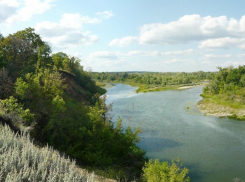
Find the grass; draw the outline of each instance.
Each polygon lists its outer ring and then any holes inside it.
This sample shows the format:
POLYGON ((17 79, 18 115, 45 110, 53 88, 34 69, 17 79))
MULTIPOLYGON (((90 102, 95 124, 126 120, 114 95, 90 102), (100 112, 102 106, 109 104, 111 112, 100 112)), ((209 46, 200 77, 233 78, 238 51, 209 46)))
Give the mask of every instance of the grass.
POLYGON ((96 82, 96 84, 95 82, 96 86, 104 87, 106 84, 102 82, 96 82))
POLYGON ((108 181, 111 180, 100 178, 92 173, 88 173, 87 171, 80 168, 76 165, 76 162, 64 157, 65 156, 60 155, 58 151, 54 150, 50 147, 40 148, 35 146, 27 133, 23 133, 20 135, 15 134, 11 131, 9 127, 0 125, 0 181, 11 182, 16 181, 20 182, 33 181, 37 181, 70 182, 74 182, 72 181, 81 182, 108 181))
POLYGON ((210 102, 216 104, 225 106, 236 109, 245 109, 245 106, 241 99, 237 98, 238 99, 230 99, 230 97, 225 94, 212 95, 202 94, 201 96, 204 98, 206 102, 210 102))
POLYGON ((197 108, 202 112, 206 114, 212 114, 218 116, 226 116, 232 119, 235 119, 243 121, 245 120, 245 106, 243 103, 243 99, 242 99, 238 97, 235 99, 230 99, 230 96, 226 94, 211 95, 207 94, 202 94, 200 95, 204 98, 202 100, 197 103, 197 108))

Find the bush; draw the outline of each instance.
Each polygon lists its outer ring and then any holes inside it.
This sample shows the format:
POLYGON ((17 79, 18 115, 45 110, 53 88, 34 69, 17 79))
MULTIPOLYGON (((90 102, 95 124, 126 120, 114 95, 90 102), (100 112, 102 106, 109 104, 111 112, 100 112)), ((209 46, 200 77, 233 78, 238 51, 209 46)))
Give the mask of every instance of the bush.
POLYGON ((13 126, 14 126, 18 129, 21 130, 25 128, 24 126, 29 126, 33 124, 34 124, 34 114, 31 113, 29 109, 26 109, 24 110, 22 105, 17 102, 17 98, 16 100, 13 96, 10 96, 9 99, 1 100, 0 103, 0 108, 3 112, 3 117, 6 119, 10 119, 13 126))
POLYGON ((151 160, 149 162, 145 163, 145 167, 143 169, 144 174, 143 175, 145 181, 150 182, 189 182, 190 180, 190 178, 186 176, 188 173, 188 169, 184 168, 181 168, 182 164, 178 158, 176 161, 174 160, 173 159, 170 165, 168 162, 159 162, 159 160, 157 159, 153 160, 155 161, 151 160))
POLYGON ((91 182, 95 181, 95 176, 92 174, 88 174, 88 172, 77 167, 75 161, 72 161, 63 157, 56 151, 49 147, 41 148, 41 149, 34 146, 34 145, 31 141, 29 136, 25 134, 19 135, 14 134, 8 127, 0 125, 0 165, 1 163, 0 172, 0 181, 16 181, 20 182, 37 181, 49 181, 70 182, 74 181, 81 182, 91 182))

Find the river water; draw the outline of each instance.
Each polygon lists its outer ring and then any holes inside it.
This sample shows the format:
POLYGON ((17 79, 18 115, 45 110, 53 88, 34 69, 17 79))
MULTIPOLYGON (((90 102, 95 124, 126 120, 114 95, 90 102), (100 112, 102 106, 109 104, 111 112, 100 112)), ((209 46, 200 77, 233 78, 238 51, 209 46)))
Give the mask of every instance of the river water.
POLYGON ((234 181, 235 178, 245 179, 245 122, 211 116, 206 116, 198 112, 194 105, 201 99, 202 87, 198 87, 179 91, 173 90, 157 92, 143 93, 138 94, 134 91, 138 88, 122 84, 118 84, 115 86, 107 89, 107 104, 113 103, 113 108, 111 115, 115 122, 119 115, 123 120, 123 124, 125 127, 130 125, 132 128, 140 126, 144 132, 140 134, 141 140, 138 145, 146 151, 149 158, 170 161, 179 157, 184 164, 189 170, 189 174, 191 181, 198 182, 223 182, 234 181))

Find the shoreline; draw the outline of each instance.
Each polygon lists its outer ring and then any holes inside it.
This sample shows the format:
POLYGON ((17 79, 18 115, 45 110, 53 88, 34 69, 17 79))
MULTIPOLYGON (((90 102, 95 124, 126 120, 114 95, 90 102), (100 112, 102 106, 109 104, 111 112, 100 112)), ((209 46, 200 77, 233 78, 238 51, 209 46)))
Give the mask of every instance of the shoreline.
POLYGON ((200 84, 198 85, 186 86, 182 86, 177 89, 182 90, 196 87, 205 86, 207 84, 200 84))
POLYGON ((117 84, 125 84, 129 85, 133 87, 138 87, 138 90, 137 88, 136 93, 141 93, 152 92, 168 90, 183 90, 198 87, 204 86, 207 84, 201 84, 186 86, 175 85, 171 86, 163 87, 146 87, 146 85, 136 84, 137 83, 123 82, 96 82, 100 84, 97 85, 100 86, 105 89, 111 88, 117 84))
POLYGON ((244 117, 245 115, 245 109, 240 109, 232 108, 227 106, 216 104, 208 100, 203 98, 202 100, 198 101, 196 105, 195 106, 199 112, 204 114, 207 115, 215 116, 220 117, 227 117, 232 119, 243 120, 245 119, 244 117))

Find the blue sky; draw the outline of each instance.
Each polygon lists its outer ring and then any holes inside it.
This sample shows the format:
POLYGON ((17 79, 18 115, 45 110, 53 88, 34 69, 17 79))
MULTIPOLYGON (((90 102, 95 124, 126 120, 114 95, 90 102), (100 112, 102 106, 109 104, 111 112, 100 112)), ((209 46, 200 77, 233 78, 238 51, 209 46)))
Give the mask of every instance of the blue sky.
POLYGON ((68 1, 62 0, 0 0, 0 31, 4 36, 29 27, 33 27, 38 34, 52 47, 53 53, 61 51, 66 53, 71 56, 76 56, 80 58, 85 70, 90 68, 94 71, 148 71, 165 72, 169 71, 173 72, 182 71, 188 72, 195 71, 216 71, 218 66, 222 67, 244 65, 245 63, 245 1, 239 0, 228 1, 226 0, 178 0, 174 1, 156 0, 126 0, 122 1, 110 0, 82 0, 78 1, 72 0, 68 1))

